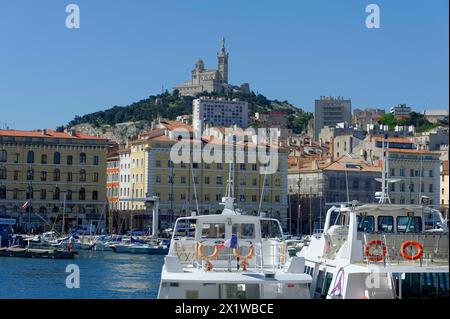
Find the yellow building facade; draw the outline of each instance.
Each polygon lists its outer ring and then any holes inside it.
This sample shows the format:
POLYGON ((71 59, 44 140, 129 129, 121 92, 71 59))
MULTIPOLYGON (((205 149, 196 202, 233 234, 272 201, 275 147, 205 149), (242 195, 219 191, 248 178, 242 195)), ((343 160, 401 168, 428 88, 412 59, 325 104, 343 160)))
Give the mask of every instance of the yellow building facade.
POLYGON ((59 231, 64 227, 66 232, 73 226, 103 223, 106 203, 106 168, 107 140, 79 134, 75 132, 57 132, 50 130, 28 131, 0 130, 0 216, 8 216, 16 219, 18 228, 22 230, 45 231, 53 228, 59 231))
MULTIPOLYGON (((160 200, 160 220, 163 227, 170 227, 177 217, 190 215, 193 210, 203 214, 211 214, 220 213, 223 208, 219 204, 224 196, 229 173, 230 164, 223 162, 205 163, 173 163, 170 154, 172 148, 178 141, 172 138, 167 133, 146 137, 130 142, 131 158, 131 185, 133 197, 131 201, 135 211, 145 212, 145 199, 154 196, 158 196, 160 200)), ((270 216, 279 218, 284 227, 287 223, 287 150, 278 149, 278 169, 272 174, 263 174, 262 164, 258 161, 254 163, 248 160, 249 151, 246 147, 234 153, 235 161, 232 168, 236 206, 246 213, 255 215, 259 212, 265 212, 270 216), (235 158, 243 156, 245 163, 238 163, 235 158)), ((202 148, 209 144, 203 141, 202 148)), ((191 159, 193 151, 191 148, 191 159)))

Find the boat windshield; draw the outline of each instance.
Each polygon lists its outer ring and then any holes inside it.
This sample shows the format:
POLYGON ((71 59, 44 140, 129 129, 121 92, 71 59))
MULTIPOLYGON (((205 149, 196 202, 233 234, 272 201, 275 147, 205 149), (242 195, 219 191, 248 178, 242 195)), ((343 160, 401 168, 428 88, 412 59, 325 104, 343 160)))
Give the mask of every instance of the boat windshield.
POLYGON ((282 239, 283 235, 281 227, 278 221, 279 220, 271 219, 261 219, 261 237, 264 238, 277 238, 282 239))

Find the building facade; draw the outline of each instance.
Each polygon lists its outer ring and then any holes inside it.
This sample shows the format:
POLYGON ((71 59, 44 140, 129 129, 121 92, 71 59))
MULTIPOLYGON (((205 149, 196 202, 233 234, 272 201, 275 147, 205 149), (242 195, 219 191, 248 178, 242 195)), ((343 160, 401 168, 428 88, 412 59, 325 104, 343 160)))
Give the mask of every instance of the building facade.
POLYGON ((289 169, 288 178, 288 188, 290 208, 291 226, 293 235, 297 233, 297 224, 299 234, 308 234, 317 229, 321 229, 324 223, 326 212, 329 207, 328 203, 338 203, 356 200, 365 203, 372 203, 376 201, 375 197, 375 193, 381 189, 381 184, 374 179, 381 177, 381 168, 371 165, 359 159, 342 156, 333 162, 329 159, 323 160, 315 160, 311 162, 305 163, 300 167, 294 167, 289 169), (301 205, 299 212, 298 205, 301 205))
POLYGON ((19 230, 31 230, 42 231, 50 229, 54 226, 60 231, 64 228, 66 232, 73 226, 77 225, 98 224, 104 228, 104 214, 106 206, 106 171, 107 141, 99 138, 83 135, 72 131, 67 133, 48 130, 28 131, 6 130, 0 130, 0 215, 6 215, 16 219, 19 230))
POLYGON ((108 149, 106 175, 107 173, 106 192, 108 203, 108 207, 110 211, 117 211, 119 208, 119 204, 120 170, 120 160, 118 151, 120 146, 114 145, 108 149))
POLYGON ((173 89, 179 91, 180 96, 193 96, 204 92, 213 93, 211 92, 220 93, 224 93, 236 91, 241 92, 248 93, 250 92, 249 83, 244 83, 239 86, 235 86, 228 84, 228 63, 229 55, 226 51, 225 46, 225 40, 223 37, 220 51, 217 55, 218 61, 218 65, 217 69, 205 69, 204 61, 200 59, 196 62, 194 70, 191 73, 191 79, 180 85, 174 87, 173 89))
POLYGON ((335 127, 339 123, 351 123, 352 117, 351 100, 347 100, 341 97, 333 98, 335 97, 329 97, 321 96, 319 100, 315 100, 314 125, 314 139, 318 140, 321 129, 326 126, 335 127))
POLYGON ((198 137, 201 136, 206 127, 220 126, 225 127, 231 127, 235 125, 239 128, 246 129, 248 126, 248 103, 244 101, 240 101, 236 99, 231 100, 223 98, 215 99, 204 97, 193 100, 193 122, 194 136, 198 137))
POLYGON ((429 205, 439 206, 440 202, 439 188, 440 174, 440 168, 439 153, 435 153, 428 151, 424 151, 412 149, 391 149, 389 151, 389 178, 398 179, 401 181, 390 184, 389 194, 392 203, 401 204, 418 204, 423 203, 421 199, 426 198, 429 205))
POLYGON ((397 106, 392 106, 390 109, 390 113, 394 115, 396 117, 404 117, 409 116, 412 110, 411 107, 406 106, 406 104, 401 104, 397 106))
MULTIPOLYGON (((160 198, 159 209, 161 227, 170 227, 177 217, 190 215, 192 211, 196 211, 200 214, 212 214, 221 212, 223 208, 220 204, 225 192, 229 171, 230 164, 221 161, 210 163, 203 162, 183 163, 173 163, 169 154, 173 146, 180 141, 176 139, 177 135, 167 129, 154 134, 130 142, 131 150, 132 165, 140 165, 131 171, 131 180, 135 182, 133 187, 135 192, 132 208, 136 214, 146 215, 145 199, 156 195, 160 198)), ((243 145, 243 150, 236 151, 235 158, 243 156, 245 163, 235 163, 232 168, 234 184, 233 188, 237 206, 248 214, 256 214, 260 212, 267 212, 271 217, 279 218, 283 226, 286 227, 287 199, 287 150, 280 149, 278 153, 278 170, 272 174, 261 174, 260 170, 262 166, 259 161, 251 163, 246 160, 250 151, 243 145)), ((217 141, 211 142, 202 141, 202 149, 214 143, 216 147, 223 147, 223 141, 217 141)), ((185 139, 185 143, 192 143, 191 139, 185 139)), ((191 147, 191 159, 194 152, 191 147)), ((146 218, 141 218, 145 222, 146 218)))
POLYGON ((449 162, 448 160, 441 162, 440 181, 440 196, 441 210, 444 214, 444 216, 448 218, 449 204, 449 195, 450 197, 449 188, 449 182, 450 184, 449 175, 449 162))

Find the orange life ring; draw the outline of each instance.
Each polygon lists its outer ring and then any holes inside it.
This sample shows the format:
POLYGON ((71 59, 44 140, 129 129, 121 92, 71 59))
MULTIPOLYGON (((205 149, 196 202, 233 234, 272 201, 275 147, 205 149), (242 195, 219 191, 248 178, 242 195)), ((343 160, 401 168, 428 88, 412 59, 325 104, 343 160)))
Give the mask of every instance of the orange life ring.
POLYGON ((369 258, 370 261, 382 261, 384 256, 386 256, 387 250, 386 245, 380 240, 372 240, 366 244, 364 250, 364 255, 369 258), (382 248, 382 250, 381 255, 372 255, 370 251, 370 248, 373 246, 381 246, 382 248))
POLYGON ((402 256, 402 257, 408 260, 416 260, 422 257, 423 253, 423 248, 421 244, 415 241, 406 241, 401 245, 400 252, 402 256), (413 255, 411 255, 406 252, 406 248, 410 246, 413 246, 417 251, 417 253, 413 255))
POLYGON ((218 257, 219 253, 217 245, 204 245, 200 243, 198 245, 197 255, 201 258, 207 261, 212 260, 210 259, 215 259, 218 257), (205 247, 213 247, 214 249, 212 254, 210 255, 205 255, 203 252, 203 248, 205 247))
POLYGON ((234 257, 237 258, 245 260, 248 260, 252 258, 254 254, 254 249, 253 245, 250 245, 248 254, 245 256, 239 255, 237 248, 234 248, 232 252, 234 257))

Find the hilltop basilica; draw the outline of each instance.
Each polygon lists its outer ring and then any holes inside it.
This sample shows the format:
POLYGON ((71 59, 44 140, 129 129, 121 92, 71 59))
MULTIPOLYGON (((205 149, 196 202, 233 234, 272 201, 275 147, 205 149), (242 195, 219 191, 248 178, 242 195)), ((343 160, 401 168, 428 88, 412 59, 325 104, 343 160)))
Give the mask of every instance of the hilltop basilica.
POLYGON ((178 90, 181 96, 193 96, 199 93, 206 92, 210 93, 213 92, 219 93, 228 92, 241 92, 250 93, 249 83, 245 83, 238 86, 228 84, 228 59, 229 55, 226 51, 225 46, 225 40, 223 37, 220 51, 217 55, 218 59, 218 69, 205 69, 204 62, 200 59, 196 62, 194 70, 192 70, 191 79, 180 85, 174 87, 173 90, 178 90))

